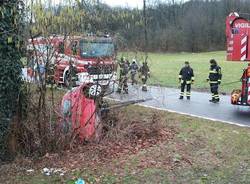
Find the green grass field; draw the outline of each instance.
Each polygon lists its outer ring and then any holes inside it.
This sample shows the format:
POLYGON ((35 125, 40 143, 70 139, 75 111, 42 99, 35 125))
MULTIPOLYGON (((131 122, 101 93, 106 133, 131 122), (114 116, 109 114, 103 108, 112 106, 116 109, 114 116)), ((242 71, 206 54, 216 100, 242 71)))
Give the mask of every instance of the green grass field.
MULTIPOLYGON (((184 65, 184 61, 190 61, 191 65, 194 70, 196 80, 193 86, 196 90, 204 90, 204 89, 208 90, 209 84, 205 81, 208 75, 209 67, 209 60, 213 58, 217 60, 222 69, 223 75, 221 88, 221 92, 225 92, 229 93, 235 88, 240 88, 241 84, 237 83, 226 85, 226 84, 234 81, 239 80, 242 74, 242 70, 247 66, 247 63, 239 62, 230 62, 225 60, 226 56, 226 51, 218 51, 216 52, 194 53, 173 53, 175 54, 167 53, 168 54, 162 53, 149 53, 149 64, 151 71, 152 76, 149 81, 150 84, 155 85, 159 85, 177 88, 179 86, 178 81, 178 75, 180 68, 184 65)), ((119 56, 123 55, 130 59, 136 56, 139 60, 142 59, 143 55, 142 53, 136 53, 131 52, 127 53, 121 53, 119 56)))

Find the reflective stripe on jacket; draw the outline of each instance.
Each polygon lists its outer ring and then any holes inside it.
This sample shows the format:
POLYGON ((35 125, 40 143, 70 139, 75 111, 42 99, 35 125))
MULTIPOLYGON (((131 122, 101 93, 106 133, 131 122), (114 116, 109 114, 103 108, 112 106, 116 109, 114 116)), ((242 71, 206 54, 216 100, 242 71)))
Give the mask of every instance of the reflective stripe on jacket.
POLYGON ((217 65, 211 65, 208 78, 210 82, 211 83, 215 83, 220 82, 222 77, 221 68, 217 65))

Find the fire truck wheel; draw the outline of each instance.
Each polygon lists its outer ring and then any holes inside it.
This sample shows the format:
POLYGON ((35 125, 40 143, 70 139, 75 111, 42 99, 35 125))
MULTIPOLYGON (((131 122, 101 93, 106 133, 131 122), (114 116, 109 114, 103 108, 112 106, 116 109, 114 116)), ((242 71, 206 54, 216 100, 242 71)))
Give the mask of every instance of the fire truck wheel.
POLYGON ((88 98, 92 98, 91 99, 97 98, 101 96, 103 92, 102 86, 97 84, 90 84, 86 85, 83 89, 83 91, 84 95, 88 98))

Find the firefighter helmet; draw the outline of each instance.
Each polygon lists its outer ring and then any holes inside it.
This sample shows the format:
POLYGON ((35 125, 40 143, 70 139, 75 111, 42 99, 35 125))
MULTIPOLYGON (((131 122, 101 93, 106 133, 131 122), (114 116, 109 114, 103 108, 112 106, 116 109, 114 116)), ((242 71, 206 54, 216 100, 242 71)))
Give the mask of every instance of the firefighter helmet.
POLYGON ((210 62, 210 64, 215 64, 216 66, 217 63, 215 59, 211 59, 210 62))

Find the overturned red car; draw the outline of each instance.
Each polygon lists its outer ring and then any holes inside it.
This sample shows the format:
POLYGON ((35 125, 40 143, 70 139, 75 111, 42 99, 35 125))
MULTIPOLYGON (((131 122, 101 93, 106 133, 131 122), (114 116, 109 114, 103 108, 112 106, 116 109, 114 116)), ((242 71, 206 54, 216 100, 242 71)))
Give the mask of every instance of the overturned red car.
POLYGON ((95 98, 96 96, 96 98, 101 95, 102 89, 100 85, 90 84, 85 83, 75 88, 74 88, 66 93, 62 99, 61 110, 63 118, 62 123, 64 131, 65 132, 71 132, 75 135, 77 135, 80 139, 81 140, 89 140, 94 135, 98 121, 99 121, 97 113, 95 98))

